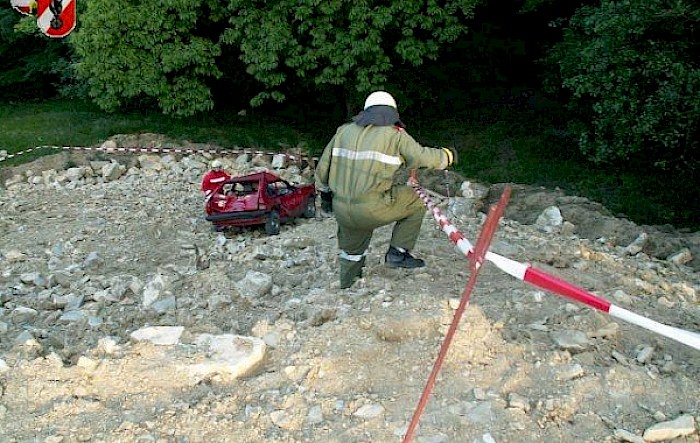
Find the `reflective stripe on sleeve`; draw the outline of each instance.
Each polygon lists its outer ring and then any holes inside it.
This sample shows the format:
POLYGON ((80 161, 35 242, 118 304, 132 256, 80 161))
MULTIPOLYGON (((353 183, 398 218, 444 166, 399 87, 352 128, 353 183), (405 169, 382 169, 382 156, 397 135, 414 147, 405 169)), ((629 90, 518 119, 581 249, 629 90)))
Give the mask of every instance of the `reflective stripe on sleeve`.
POLYGON ((377 151, 356 151, 343 148, 334 148, 331 154, 335 157, 343 157, 352 160, 373 160, 392 165, 400 166, 402 163, 401 157, 388 155, 377 151))
POLYGON ((357 255, 352 255, 341 249, 340 254, 340 258, 346 260, 356 262, 362 261, 363 256, 364 258, 367 254, 366 250, 363 254, 357 255))
POLYGON ((213 183, 217 183, 225 181, 226 178, 222 176, 223 177, 215 178, 211 179, 210 182, 213 183))

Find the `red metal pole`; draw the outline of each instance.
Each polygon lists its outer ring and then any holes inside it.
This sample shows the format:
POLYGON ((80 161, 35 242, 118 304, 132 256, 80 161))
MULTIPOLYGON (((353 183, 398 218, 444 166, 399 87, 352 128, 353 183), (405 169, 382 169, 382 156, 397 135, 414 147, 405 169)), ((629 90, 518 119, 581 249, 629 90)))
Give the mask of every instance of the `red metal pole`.
POLYGON ((468 304, 470 296, 476 284, 477 278, 492 239, 511 193, 511 187, 507 185, 497 205, 491 207, 480 236, 474 249, 474 253, 471 257, 470 264, 470 277, 463 292, 461 300, 438 354, 437 358, 425 386, 402 443, 410 443, 416 431, 421 415, 425 408, 454 336, 462 316, 468 304))

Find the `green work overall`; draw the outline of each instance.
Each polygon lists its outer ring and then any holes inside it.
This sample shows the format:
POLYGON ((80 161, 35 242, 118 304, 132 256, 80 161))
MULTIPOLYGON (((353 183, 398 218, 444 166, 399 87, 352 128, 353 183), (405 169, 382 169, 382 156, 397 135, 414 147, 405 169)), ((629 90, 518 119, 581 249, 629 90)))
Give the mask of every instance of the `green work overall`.
POLYGON ((400 167, 441 169, 449 166, 443 149, 424 147, 417 143, 403 128, 396 126, 362 126, 351 122, 340 127, 325 149, 316 168, 316 187, 323 191, 329 190, 333 192, 333 210, 338 226, 337 237, 340 250, 340 288, 347 288, 362 275, 366 253, 374 229, 395 222, 390 245, 405 250, 411 250, 415 245, 426 209, 414 191, 406 185, 394 185, 393 180, 400 167))
POLYGON ((413 249, 419 234, 426 209, 414 191, 406 186, 394 186, 390 191, 383 194, 369 194, 362 198, 353 200, 335 196, 333 200, 333 206, 338 226, 337 233, 338 245, 341 251, 340 260, 340 281, 341 287, 349 287, 357 279, 362 277, 362 269, 365 263, 365 255, 371 239, 374 229, 396 222, 393 228, 390 245, 408 250, 413 249))

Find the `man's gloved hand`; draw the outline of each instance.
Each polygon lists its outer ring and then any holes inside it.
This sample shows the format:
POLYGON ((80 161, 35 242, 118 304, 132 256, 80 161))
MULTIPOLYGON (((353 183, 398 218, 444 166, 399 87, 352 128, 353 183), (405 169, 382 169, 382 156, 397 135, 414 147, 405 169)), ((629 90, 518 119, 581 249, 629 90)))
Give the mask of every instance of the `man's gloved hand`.
POLYGON ((322 191, 320 192, 321 202, 321 210, 327 213, 331 213, 332 211, 332 200, 333 196, 331 191, 322 191))
POLYGON ((457 164, 459 159, 458 153, 456 149, 452 147, 446 147, 442 148, 443 151, 447 157, 447 164, 446 168, 448 168, 457 164))

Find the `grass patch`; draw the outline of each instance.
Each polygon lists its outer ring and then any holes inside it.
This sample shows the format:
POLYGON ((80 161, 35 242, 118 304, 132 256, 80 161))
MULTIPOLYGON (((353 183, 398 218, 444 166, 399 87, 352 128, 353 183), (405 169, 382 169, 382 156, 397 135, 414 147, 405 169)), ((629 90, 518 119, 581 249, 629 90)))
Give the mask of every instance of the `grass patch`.
MULTIPOLYGON (((301 131, 274 119, 251 116, 240 116, 233 112, 214 112, 190 118, 175 118, 152 112, 135 111, 122 113, 108 114, 88 102, 69 100, 53 100, 39 103, 0 104, 0 148, 12 153, 39 146, 93 146, 99 144, 115 134, 128 134, 149 132, 163 134, 172 139, 215 144, 225 148, 246 147, 270 150, 280 150, 280 144, 293 146, 305 143, 319 152, 323 146, 315 146, 314 141, 301 131)), ((40 150, 10 161, 10 164, 28 161, 52 151, 40 150)))

